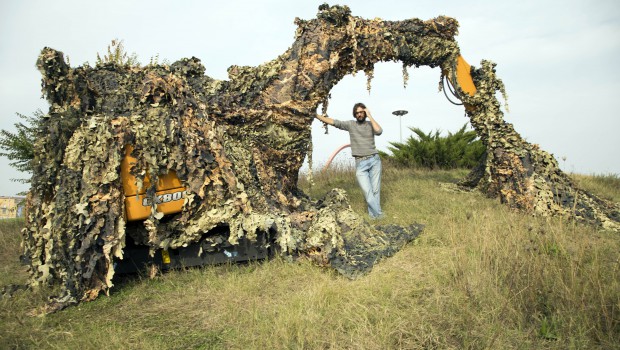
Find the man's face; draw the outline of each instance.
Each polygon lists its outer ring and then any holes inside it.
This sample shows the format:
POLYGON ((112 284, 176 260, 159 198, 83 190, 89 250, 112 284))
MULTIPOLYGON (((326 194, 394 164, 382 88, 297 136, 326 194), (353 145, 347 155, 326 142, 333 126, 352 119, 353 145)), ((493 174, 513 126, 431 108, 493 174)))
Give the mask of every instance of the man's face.
POLYGON ((366 114, 363 108, 362 107, 358 107, 355 112, 355 117, 358 122, 362 122, 365 121, 366 117, 366 114))

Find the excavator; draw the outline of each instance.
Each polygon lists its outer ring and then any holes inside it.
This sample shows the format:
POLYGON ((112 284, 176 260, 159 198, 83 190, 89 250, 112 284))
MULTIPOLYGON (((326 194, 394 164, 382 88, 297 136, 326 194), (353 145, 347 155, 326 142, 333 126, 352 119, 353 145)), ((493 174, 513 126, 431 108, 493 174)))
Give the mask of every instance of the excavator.
MULTIPOLYGON (((154 256, 150 256, 148 247, 135 244, 129 240, 126 250, 126 259, 120 261, 114 269, 119 273, 136 272, 148 266, 156 266, 163 270, 220 263, 256 260, 266 258, 271 252, 266 247, 266 237, 254 242, 243 239, 236 245, 224 243, 215 249, 211 247, 207 248, 202 241, 177 249, 160 249, 154 256)), ((125 217, 129 227, 139 224, 150 216, 153 210, 165 217, 181 212, 186 198, 186 189, 174 171, 156 178, 156 194, 150 199, 145 190, 150 187, 152 179, 147 175, 142 186, 138 187, 136 177, 131 173, 132 168, 136 163, 136 159, 131 154, 133 148, 128 144, 125 148, 125 155, 121 163, 121 177, 125 199, 125 217)), ((451 79, 455 79, 463 91, 472 96, 477 91, 470 73, 471 67, 462 56, 458 56, 456 66, 456 76, 451 78, 444 74, 448 80, 448 87, 451 79)), ((455 94, 454 89, 449 89, 455 94)))
POLYGON ((424 21, 414 18, 398 21, 354 17, 347 6, 322 4, 315 20, 296 19, 295 41, 284 53, 255 67, 230 65, 227 80, 217 80, 207 75, 199 58, 185 58, 169 65, 133 66, 116 62, 71 68, 60 51, 44 47, 36 63, 41 72, 43 92, 50 104, 49 117, 41 121, 45 131, 36 146, 26 228, 23 232, 24 258, 28 260, 31 285, 50 284, 60 287, 59 305, 96 298, 100 292, 110 290, 115 273, 136 271, 150 265, 164 269, 257 259, 269 256, 273 248, 289 260, 303 256, 353 279, 363 274, 383 257, 390 256, 421 233, 423 225, 373 225, 352 210, 345 191, 333 188, 316 202, 298 188, 299 170, 312 149, 311 126, 321 105, 325 115, 332 88, 347 75, 363 72, 370 88, 376 62, 402 62, 404 81, 409 67, 427 66, 441 69, 443 91, 449 87, 463 104, 472 126, 488 150, 485 160, 459 184, 477 189, 511 207, 545 215, 565 215, 618 231, 618 207, 575 187, 569 176, 562 172, 553 156, 523 139, 504 118, 496 93, 506 94, 492 61, 482 60, 479 67, 470 67, 461 56, 456 40, 458 21, 444 15, 424 21))

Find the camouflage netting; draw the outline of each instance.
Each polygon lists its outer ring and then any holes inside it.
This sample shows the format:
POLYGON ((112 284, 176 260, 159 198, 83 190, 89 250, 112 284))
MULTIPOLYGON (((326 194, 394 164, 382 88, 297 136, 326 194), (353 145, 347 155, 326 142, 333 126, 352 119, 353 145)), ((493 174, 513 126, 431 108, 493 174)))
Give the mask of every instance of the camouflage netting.
POLYGON ((500 91, 505 95, 503 83, 495 76, 495 64, 487 61, 482 61, 480 69, 472 69, 472 76, 478 91, 472 97, 461 91, 459 95, 464 102, 471 124, 487 148, 484 161, 459 184, 464 187, 476 188, 492 197, 499 197, 502 202, 512 207, 543 216, 561 216, 588 224, 592 224, 611 231, 620 231, 620 205, 603 199, 576 187, 567 174, 560 170, 557 160, 550 154, 542 150, 535 144, 528 143, 516 132, 511 124, 504 121, 500 106, 495 96, 495 91, 500 91))
MULTIPOLYGON (((459 49, 454 39, 459 24, 446 16, 424 21, 414 19, 399 21, 368 20, 352 16, 348 7, 322 5, 315 20, 296 20, 298 27, 293 47, 274 60, 255 67, 230 66, 228 81, 210 79, 197 58, 183 59, 172 64, 140 67, 111 64, 70 68, 59 51, 43 48, 37 64, 43 76, 43 91, 51 106, 44 125, 46 133, 36 144, 36 167, 32 180, 27 223, 24 233, 25 255, 30 259, 32 285, 46 283, 62 287, 62 304, 91 299, 112 286, 113 259, 122 257, 125 239, 124 200, 119 172, 125 145, 134 145, 133 156, 139 161, 133 170, 140 186, 146 174, 165 174, 174 169, 189 191, 183 212, 167 219, 154 212, 131 238, 154 249, 179 247, 195 242, 215 227, 228 226, 232 244, 242 237, 253 239, 260 232, 272 233, 283 256, 308 256, 351 277, 364 273, 381 257, 391 255, 420 232, 419 225, 372 227, 352 211, 343 192, 337 189, 315 204, 297 188, 298 172, 310 149, 311 127, 318 105, 326 106, 331 88, 345 76, 362 70, 371 79, 376 61, 402 61, 403 68, 423 65, 440 68, 449 78, 453 76, 459 49)), ((472 98, 462 93, 471 122, 489 150, 486 162, 465 182, 516 207, 548 214, 563 214, 617 229, 619 208, 575 188, 550 155, 525 142, 504 120, 494 93, 503 86, 495 76, 492 64, 483 60, 481 69, 471 69, 478 91, 472 98)), ((146 191, 152 197, 155 188, 146 191)))

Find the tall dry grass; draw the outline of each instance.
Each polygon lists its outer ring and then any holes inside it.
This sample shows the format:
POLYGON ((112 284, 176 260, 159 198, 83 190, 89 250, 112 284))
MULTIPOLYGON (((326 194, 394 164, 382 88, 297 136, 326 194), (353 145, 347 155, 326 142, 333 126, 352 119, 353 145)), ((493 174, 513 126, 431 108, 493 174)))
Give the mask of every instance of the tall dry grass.
MULTIPOLYGON (((606 232, 557 218, 539 218, 512 211, 493 200, 476 193, 445 192, 442 182, 454 182, 467 172, 458 170, 438 172, 385 168, 381 200, 387 217, 379 222, 405 224, 416 222, 427 225, 422 235, 395 255, 378 263, 370 274, 353 281, 303 260, 292 263, 279 258, 268 261, 170 272, 152 279, 139 276, 118 281, 111 295, 44 317, 27 316, 45 302, 46 292, 22 291, 0 301, 0 347, 13 348, 88 349, 100 348, 165 349, 614 349, 620 344, 620 238, 618 233, 606 232)), ((364 214, 365 208, 351 169, 343 168, 314 173, 314 185, 299 181, 305 192, 317 199, 335 186, 348 190, 353 209, 364 214)), ((18 266, 15 240, 5 237, 16 234, 18 228, 6 229, 0 221, 0 240, 14 246, 1 251, 3 264, 18 266)), ((2 281, 26 281, 24 272, 2 270, 2 281)))
POLYGON ((2 262, 0 265, 0 286, 23 283, 25 280, 25 268, 20 262, 19 258, 21 251, 20 247, 21 241, 21 236, 20 231, 24 224, 24 219, 4 219, 0 221, 0 261, 2 262))
POLYGON ((595 193, 603 198, 614 201, 617 203, 620 202, 620 175, 616 174, 593 174, 589 175, 577 174, 570 174, 571 177, 576 184, 581 188, 583 188, 595 193))

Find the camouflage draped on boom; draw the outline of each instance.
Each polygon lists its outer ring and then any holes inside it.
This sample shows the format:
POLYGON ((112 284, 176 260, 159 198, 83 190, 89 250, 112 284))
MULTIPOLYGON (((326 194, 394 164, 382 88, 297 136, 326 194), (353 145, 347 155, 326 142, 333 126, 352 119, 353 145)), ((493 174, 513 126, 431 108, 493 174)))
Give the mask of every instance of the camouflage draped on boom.
MULTIPOLYGON (((60 52, 45 47, 36 63, 43 75, 43 90, 51 106, 45 123, 46 135, 38 141, 27 225, 24 235, 25 253, 31 259, 31 284, 48 283, 60 286, 64 293, 63 303, 91 299, 112 286, 113 259, 122 257, 125 239, 124 204, 119 168, 125 145, 134 145, 133 155, 139 160, 134 170, 140 184, 146 174, 164 174, 174 170, 187 187, 189 193, 183 212, 165 221, 155 211, 133 238, 153 249, 180 247, 196 241, 216 226, 229 225, 232 244, 242 237, 254 238, 259 231, 274 234, 284 256, 304 255, 331 265, 349 277, 366 271, 382 256, 388 256, 417 235, 421 226, 373 228, 352 211, 343 192, 337 189, 315 204, 297 188, 298 173, 311 141, 311 124, 319 104, 325 103, 333 86, 345 76, 362 70, 371 78, 376 61, 401 61, 404 67, 425 65, 440 68, 451 77, 459 50, 454 38, 459 24, 447 16, 425 21, 414 19, 399 21, 368 20, 352 16, 347 7, 321 5, 316 20, 296 20, 298 27, 293 47, 274 60, 255 67, 230 66, 228 81, 210 79, 197 58, 183 59, 171 65, 125 66, 110 64, 69 68, 60 52)), ((503 119, 494 93, 501 85, 490 63, 482 61, 482 68, 472 72, 479 92, 473 97, 464 97, 472 124, 490 151, 480 173, 470 183, 516 207, 547 213, 565 213, 618 228, 618 217, 605 210, 608 204, 575 189, 550 155, 525 142, 503 119)), ((152 197, 155 188, 146 191, 152 197)))
POLYGON ((538 145, 528 143, 516 132, 511 124, 504 121, 499 102, 495 97, 495 91, 504 91, 503 83, 495 76, 495 64, 487 61, 481 61, 481 68, 472 70, 472 76, 478 91, 473 97, 461 92, 460 95, 465 105, 471 124, 487 148, 485 160, 462 181, 461 185, 467 187, 475 187, 492 197, 499 197, 501 202, 513 207, 544 216, 559 215, 582 222, 599 226, 606 230, 620 231, 620 205, 600 198, 576 187, 568 176, 560 170, 557 160, 549 153, 539 149, 538 145))

